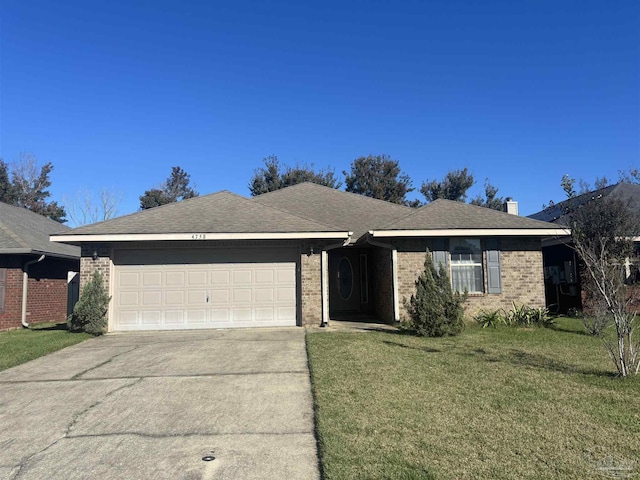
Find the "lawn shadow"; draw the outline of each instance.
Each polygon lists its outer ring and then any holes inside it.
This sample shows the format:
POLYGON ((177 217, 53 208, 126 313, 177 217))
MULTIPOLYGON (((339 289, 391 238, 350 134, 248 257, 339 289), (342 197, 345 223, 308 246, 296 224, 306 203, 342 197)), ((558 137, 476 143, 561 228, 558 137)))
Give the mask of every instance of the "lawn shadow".
POLYGON ((564 333, 568 333, 585 336, 589 336, 589 334, 583 329, 579 330, 568 328, 555 324, 554 324, 549 327, 548 328, 552 330, 564 333))
POLYGON ((384 340, 383 343, 387 345, 409 349, 427 352, 428 353, 439 353, 443 350, 427 347, 415 347, 400 343, 384 340))
POLYGON ((65 323, 58 323, 53 325, 45 327, 40 327, 36 324, 30 326, 31 330, 36 331, 64 331, 68 330, 68 325, 65 323))
POLYGON ((517 349, 512 349, 507 353, 499 354, 490 358, 486 358, 486 361, 493 362, 505 362, 517 366, 531 367, 556 372, 570 374, 578 374, 601 377, 615 377, 613 372, 581 367, 562 362, 544 355, 530 353, 517 349))

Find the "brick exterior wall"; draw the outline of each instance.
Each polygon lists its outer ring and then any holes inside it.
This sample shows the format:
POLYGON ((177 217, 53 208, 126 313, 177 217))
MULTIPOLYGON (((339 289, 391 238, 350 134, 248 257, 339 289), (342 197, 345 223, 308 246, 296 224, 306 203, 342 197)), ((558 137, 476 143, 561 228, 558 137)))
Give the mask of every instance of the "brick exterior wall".
POLYGON ((21 326, 22 291, 22 285, 23 277, 21 268, 7 268, 5 309, 0 311, 0 330, 4 330, 12 328, 17 328, 21 326))
MULTIPOLYGON (((533 307, 545 307, 544 285, 541 243, 539 238, 511 238, 505 237, 500 240, 500 253, 502 293, 498 294, 481 294, 469 295, 465 304, 465 315, 469 320, 480 310, 510 309, 514 302, 518 305, 524 304, 533 307)), ((432 243, 427 240, 406 239, 393 242, 398 247, 398 283, 401 318, 406 318, 406 310, 403 304, 403 298, 408 300, 415 291, 415 282, 424 267, 425 255, 426 248, 432 249, 432 243)), ((486 269, 486 255, 483 251, 483 266, 485 291, 487 286, 486 269)))
POLYGON ((80 296, 82 291, 87 282, 92 278, 94 271, 99 271, 102 273, 105 287, 109 293, 110 290, 110 279, 111 271, 110 267, 111 263, 110 254, 110 249, 105 246, 99 246, 94 248, 94 246, 83 246, 81 250, 80 269, 80 296), (98 254, 98 258, 94 261, 93 254, 95 250, 98 254))
MULTIPOLYGON (((65 322, 67 317, 67 297, 68 293, 67 276, 67 271, 77 271, 79 267, 77 260, 71 260, 48 257, 41 262, 30 266, 27 290, 27 299, 26 320, 29 324, 45 322, 65 322)), ((33 256, 6 255, 0 259, 0 268, 7 268, 6 295, 5 308, 0 313, 0 330, 4 330, 21 327, 23 275, 22 266, 25 262, 38 258, 33 256)))
POLYGON ((303 252, 301 255, 301 260, 300 264, 301 270, 300 274, 301 282, 301 315, 302 325, 319 325, 322 321, 322 295, 321 272, 321 256, 320 252, 308 255, 303 252))

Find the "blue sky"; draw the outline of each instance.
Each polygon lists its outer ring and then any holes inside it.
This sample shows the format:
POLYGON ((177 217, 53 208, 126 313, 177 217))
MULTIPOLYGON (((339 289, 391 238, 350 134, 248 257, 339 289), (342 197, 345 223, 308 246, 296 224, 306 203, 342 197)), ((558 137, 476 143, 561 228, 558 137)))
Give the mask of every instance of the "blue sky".
POLYGON ((499 188, 499 194, 519 200, 521 214, 532 214, 551 199, 562 200, 560 181, 563 173, 592 182, 601 175, 616 180, 620 169, 640 168, 640 77, 639 73, 640 3, 635 0, 469 1, 264 2, 63 0, 5 0, 0 3, 0 156, 10 163, 22 152, 33 152, 41 163, 53 162, 52 193, 54 200, 82 189, 116 189, 124 193, 120 213, 137 211, 143 190, 159 185, 177 164, 188 171, 201 194, 227 189, 246 196, 251 175, 269 153, 286 163, 305 162, 319 167, 332 166, 340 175, 357 156, 387 153, 397 160, 418 189, 423 180, 442 177, 450 169, 468 167, 479 181, 470 194, 481 193, 485 177, 499 188))

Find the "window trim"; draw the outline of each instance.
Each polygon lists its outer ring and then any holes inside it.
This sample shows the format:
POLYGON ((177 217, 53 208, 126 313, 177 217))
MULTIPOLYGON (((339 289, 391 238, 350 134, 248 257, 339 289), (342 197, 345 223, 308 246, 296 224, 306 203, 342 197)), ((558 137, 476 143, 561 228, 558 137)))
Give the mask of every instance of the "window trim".
MULTIPOLYGON (((485 295, 487 292, 487 288, 485 278, 485 264, 483 243, 481 238, 473 237, 457 237, 449 239, 448 249, 449 257, 449 272, 451 284, 453 289, 453 269, 456 267, 467 267, 471 266, 476 267, 480 266, 480 277, 482 285, 482 291, 468 291, 467 294, 474 296, 485 295), (452 243, 456 241, 462 242, 472 240, 476 240, 480 251, 479 256, 479 262, 459 264, 454 264, 452 243)), ((457 292, 461 294, 465 292, 457 292)))

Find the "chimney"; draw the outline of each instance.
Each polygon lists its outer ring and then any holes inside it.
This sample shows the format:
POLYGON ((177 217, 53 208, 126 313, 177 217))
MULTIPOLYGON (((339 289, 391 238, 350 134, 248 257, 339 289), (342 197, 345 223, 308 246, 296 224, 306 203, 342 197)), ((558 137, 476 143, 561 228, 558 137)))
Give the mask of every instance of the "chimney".
POLYGON ((507 197, 505 202, 503 205, 503 211, 509 214, 516 215, 517 217, 518 213, 518 202, 513 200, 511 197, 507 197))

